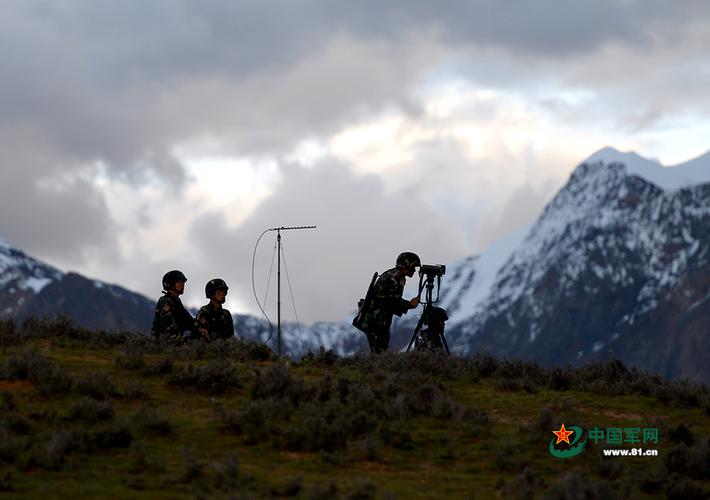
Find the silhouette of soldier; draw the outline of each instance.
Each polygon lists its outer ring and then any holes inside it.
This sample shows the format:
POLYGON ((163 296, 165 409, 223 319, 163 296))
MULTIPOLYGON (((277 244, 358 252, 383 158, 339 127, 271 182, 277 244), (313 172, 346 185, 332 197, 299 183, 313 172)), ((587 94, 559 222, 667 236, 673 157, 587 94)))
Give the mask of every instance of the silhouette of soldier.
POLYGON ((195 322, 192 316, 184 307, 179 297, 184 293, 184 287, 187 279, 181 271, 177 270, 172 270, 165 274, 162 279, 163 295, 156 303, 155 312, 151 333, 154 337, 159 338, 167 339, 174 342, 182 342, 184 331, 196 332, 195 322))
POLYGON ((414 274, 416 268, 422 266, 419 257, 411 252, 403 252, 397 258, 395 267, 382 273, 374 284, 371 303, 366 305, 366 310, 364 314, 364 323, 370 349, 374 353, 382 353, 388 349, 390 338, 390 329, 393 315, 401 316, 411 309, 416 308, 419 304, 419 297, 408 300, 402 299, 405 283, 407 277, 411 278, 414 274))
POLYGON ((225 302, 228 289, 226 282, 221 279, 217 278, 209 281, 205 287, 205 292, 206 298, 210 299, 210 302, 201 308, 197 315, 196 319, 198 330, 203 339, 210 340, 232 338, 234 335, 234 326, 232 316, 230 312, 222 306, 225 302))

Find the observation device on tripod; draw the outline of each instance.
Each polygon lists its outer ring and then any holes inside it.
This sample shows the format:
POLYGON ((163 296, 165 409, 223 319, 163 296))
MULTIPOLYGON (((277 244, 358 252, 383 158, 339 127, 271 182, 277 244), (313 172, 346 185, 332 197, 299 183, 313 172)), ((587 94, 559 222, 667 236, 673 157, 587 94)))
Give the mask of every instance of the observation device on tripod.
POLYGON ((420 302, 424 304, 424 309, 408 345, 406 351, 410 351, 413 347, 418 350, 441 350, 451 355, 444 335, 444 322, 449 319, 444 308, 433 306, 439 301, 441 278, 445 273, 446 265, 421 265, 419 272, 420 278, 419 282, 418 295, 420 302), (421 301, 421 294, 426 289, 424 302, 421 301), (436 298, 433 297, 433 291, 436 286, 436 298), (426 329, 422 328, 426 325, 426 329))

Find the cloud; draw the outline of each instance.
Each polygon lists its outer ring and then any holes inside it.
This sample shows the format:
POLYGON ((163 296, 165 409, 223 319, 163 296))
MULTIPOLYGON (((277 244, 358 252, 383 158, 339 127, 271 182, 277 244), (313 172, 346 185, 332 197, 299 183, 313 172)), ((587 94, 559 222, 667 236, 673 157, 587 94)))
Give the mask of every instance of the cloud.
POLYGON ((100 253, 105 263, 111 262, 115 263, 118 256, 117 242, 115 238, 115 222, 109 212, 104 198, 95 188, 92 182, 75 175, 54 175, 38 179, 33 175, 23 170, 11 169, 3 172, 0 190, 0 234, 13 244, 24 250, 42 248, 46 255, 51 255, 66 264, 81 265, 91 254, 100 253))
MULTIPOLYGON (((252 300, 244 284, 252 241, 264 226, 324 220, 316 233, 288 233, 287 252, 293 243, 298 274, 311 267, 316 278, 328 281, 322 266, 340 266, 328 253, 312 261, 302 248, 362 253, 362 260, 346 259, 347 294, 308 293, 307 318, 316 317, 316 306, 336 315, 350 309, 372 270, 383 270, 399 249, 421 248, 439 262, 456 258, 517 225, 552 191, 538 180, 545 177, 556 187, 577 160, 608 143, 627 150, 641 144, 657 149, 681 121, 696 139, 682 148, 698 147, 707 131, 687 124, 706 122, 710 109, 708 61, 710 4, 696 0, 673 4, 661 0, 577 2, 550 0, 545 2, 451 1, 443 5, 421 0, 395 2, 303 0, 299 2, 150 0, 117 2, 30 0, 0 5, 0 147, 3 151, 0 208, 0 233, 34 255, 127 283, 149 294, 164 268, 194 266, 197 282, 218 275, 233 258, 238 272, 230 275, 243 302, 252 300), (215 202, 194 173, 185 149, 207 157, 245 160, 249 165, 274 164, 277 170, 256 197, 240 191, 237 199, 215 202), (284 159, 309 140, 340 160, 307 169, 287 165, 284 159), (386 127, 371 126, 389 115, 397 117, 386 127), (338 146, 356 144, 358 132, 365 146, 349 150, 338 146), (446 94, 445 89, 458 86, 470 95, 446 94), (363 227, 376 234, 375 245, 363 227)), ((296 282, 312 285, 310 276, 299 275, 296 282)))
MULTIPOLYGON (((464 247, 462 232, 418 200, 400 193, 387 196, 381 181, 375 176, 356 176, 344 165, 332 163, 309 169, 291 165, 284 168, 285 176, 271 197, 267 198, 239 227, 228 227, 222 214, 215 212, 203 216, 192 224, 189 238, 201 251, 203 258, 193 265, 200 269, 197 273, 208 279, 215 276, 225 277, 240 301, 253 303, 250 277, 253 246, 259 234, 266 228, 295 225, 318 225, 316 230, 286 231, 282 233, 285 257, 297 307, 301 320, 341 319, 354 309, 365 290, 374 271, 381 272, 393 266, 397 255, 403 251, 416 251, 425 262, 445 262, 462 254, 464 247)), ((267 235, 260 245, 256 264, 257 288, 261 301, 265 290, 275 237, 273 233, 267 235)), ((293 318, 284 268, 282 288, 283 310, 293 318)), ((272 282, 269 302, 273 302, 276 286, 272 282)))
POLYGON ((503 204, 491 207, 481 218, 481 222, 476 229, 475 235, 474 246, 480 252, 494 242, 520 228, 532 223, 538 218, 556 190, 552 188, 553 183, 549 182, 541 188, 535 188, 527 183, 517 188, 503 204))
MULTIPOLYGON (((502 72, 495 83, 519 86, 535 79, 541 67, 575 86, 610 78, 622 86, 629 71, 618 71, 618 56, 605 63, 610 46, 628 54, 659 56, 702 55, 708 36, 699 20, 706 19, 710 8, 702 2, 685 2, 686 9, 663 2, 571 2, 559 0, 503 6, 499 1, 448 2, 446 8, 424 1, 398 3, 305 1, 289 3, 207 1, 198 3, 155 0, 112 3, 88 1, 71 2, 33 1, 3 5, 0 27, 4 43, 0 44, 0 69, 4 76, 0 94, 1 126, 14 128, 22 124, 40 135, 53 149, 75 157, 78 163, 103 159, 111 172, 138 174, 147 168, 175 183, 182 182, 181 167, 171 152, 176 145, 204 136, 217 136, 241 155, 285 151, 308 136, 333 134, 354 120, 393 105, 416 115, 417 105, 410 92, 434 71, 446 69, 447 61, 459 60, 455 70, 485 86, 491 73, 502 72)), ((653 64, 636 64, 632 71, 648 74, 653 64)))

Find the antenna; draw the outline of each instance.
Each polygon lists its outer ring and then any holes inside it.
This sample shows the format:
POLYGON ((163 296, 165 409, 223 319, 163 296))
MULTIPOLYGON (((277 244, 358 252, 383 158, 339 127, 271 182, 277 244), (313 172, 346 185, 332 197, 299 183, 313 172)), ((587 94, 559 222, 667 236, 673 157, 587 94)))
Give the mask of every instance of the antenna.
POLYGON ((265 232, 272 231, 277 231, 278 260, 277 269, 277 352, 280 357, 282 354, 281 316, 281 286, 280 282, 281 278, 281 258, 282 254, 281 237, 281 231, 293 230, 316 229, 315 224, 310 226, 284 226, 267 229, 265 232))

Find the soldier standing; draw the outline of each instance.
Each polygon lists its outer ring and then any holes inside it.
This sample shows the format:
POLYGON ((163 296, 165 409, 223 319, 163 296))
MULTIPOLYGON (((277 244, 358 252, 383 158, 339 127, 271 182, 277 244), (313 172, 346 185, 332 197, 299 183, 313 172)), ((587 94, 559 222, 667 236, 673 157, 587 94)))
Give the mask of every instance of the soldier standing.
POLYGON ((203 338, 209 340, 233 338, 234 334, 234 326, 232 316, 230 312, 222 306, 225 302, 228 289, 226 282, 221 279, 217 278, 209 281, 205 287, 205 292, 206 298, 210 299, 209 303, 201 308, 197 315, 196 320, 199 331, 203 338))
POLYGON ((390 338, 390 329, 393 315, 401 316, 411 309, 416 308, 419 304, 419 296, 406 301, 402 296, 407 276, 411 278, 414 274, 415 268, 422 266, 419 257, 411 252, 404 252, 397 257, 396 267, 383 272, 374 284, 372 301, 367 307, 366 320, 368 333, 367 338, 372 353, 382 353, 388 349, 390 338))
POLYGON ((164 338, 176 342, 182 341, 183 333, 186 331, 196 332, 195 322, 192 316, 184 307, 179 297, 184 293, 184 287, 187 279, 181 271, 177 270, 172 270, 165 274, 162 279, 163 295, 157 302, 155 309, 155 314, 152 326, 152 335, 157 338, 164 338))

